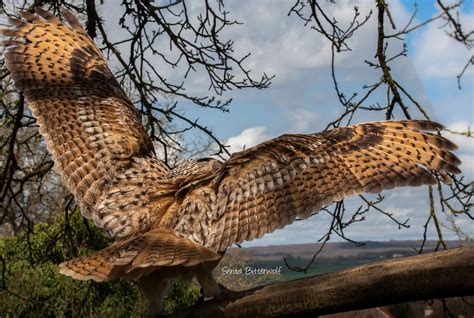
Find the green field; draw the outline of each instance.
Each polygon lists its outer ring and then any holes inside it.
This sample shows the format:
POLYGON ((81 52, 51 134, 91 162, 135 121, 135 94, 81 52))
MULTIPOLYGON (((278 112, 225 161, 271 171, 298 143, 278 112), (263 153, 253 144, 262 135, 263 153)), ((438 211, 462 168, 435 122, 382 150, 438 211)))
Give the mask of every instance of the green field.
MULTIPOLYGON (((283 260, 277 261, 252 261, 249 266, 257 268, 274 268, 280 266, 282 267, 281 273, 281 277, 275 277, 279 281, 286 281, 309 276, 346 269, 347 268, 354 267, 374 261, 373 259, 362 259, 352 258, 342 259, 336 258, 338 259, 324 259, 316 260, 305 273, 292 270, 287 267, 286 266, 283 260)), ((288 261, 290 265, 303 267, 310 261, 300 259, 294 262, 290 260, 288 261)))

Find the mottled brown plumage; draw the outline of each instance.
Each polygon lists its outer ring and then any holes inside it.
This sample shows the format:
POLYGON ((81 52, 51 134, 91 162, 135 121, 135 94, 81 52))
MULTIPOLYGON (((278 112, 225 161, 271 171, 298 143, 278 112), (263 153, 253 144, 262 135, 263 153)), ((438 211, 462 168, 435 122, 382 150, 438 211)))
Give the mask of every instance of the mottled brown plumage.
POLYGON ((196 276, 207 295, 218 296, 219 289, 210 273, 227 247, 234 243, 255 239, 293 222, 296 217, 306 217, 326 205, 348 196, 364 192, 378 192, 400 186, 416 186, 435 183, 435 176, 440 176, 445 183, 451 181, 447 173, 459 173, 459 160, 451 151, 457 148, 449 140, 427 131, 438 132, 443 126, 433 122, 417 120, 367 123, 309 135, 284 135, 233 155, 225 163, 209 158, 189 161, 171 170, 155 156, 153 146, 142 125, 138 113, 110 71, 100 52, 70 12, 63 12, 66 24, 44 10, 37 9, 36 14, 21 12, 22 20, 10 19, 11 28, 2 30, 5 63, 17 88, 23 92, 63 181, 80 205, 82 214, 117 238, 116 242, 106 249, 60 264, 60 272, 76 279, 102 281, 120 277, 138 279, 150 301, 150 314, 159 313, 166 279, 177 276, 196 276))

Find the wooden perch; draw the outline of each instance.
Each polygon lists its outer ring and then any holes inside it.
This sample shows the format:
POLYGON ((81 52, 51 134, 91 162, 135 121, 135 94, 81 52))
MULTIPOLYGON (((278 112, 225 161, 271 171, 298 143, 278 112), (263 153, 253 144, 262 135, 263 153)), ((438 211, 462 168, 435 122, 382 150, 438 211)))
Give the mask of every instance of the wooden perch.
POLYGON ((174 314, 173 317, 271 317, 309 313, 313 316, 388 305, 402 302, 449 297, 474 295, 474 247, 470 246, 405 258, 395 259, 377 262, 341 271, 314 276, 260 287, 238 292, 226 299, 209 300, 174 314))

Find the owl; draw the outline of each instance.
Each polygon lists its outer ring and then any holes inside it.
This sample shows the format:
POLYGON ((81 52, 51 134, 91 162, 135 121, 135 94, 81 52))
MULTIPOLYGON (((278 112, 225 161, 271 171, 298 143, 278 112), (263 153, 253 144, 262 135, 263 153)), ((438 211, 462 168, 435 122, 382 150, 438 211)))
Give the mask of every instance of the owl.
POLYGON ((101 53, 75 17, 68 11, 63 12, 64 21, 37 7, 36 13, 20 12, 21 19, 9 19, 10 27, 1 30, 4 62, 16 86, 24 95, 54 162, 54 166, 68 190, 74 195, 83 215, 115 238, 115 242, 105 249, 59 264, 60 272, 75 279, 102 282, 122 277, 137 280, 149 302, 148 315, 153 316, 160 313, 167 282, 175 278, 189 279, 196 276, 205 296, 218 297, 222 289, 213 278, 212 272, 228 246, 261 237, 291 223, 297 218, 306 218, 330 203, 364 192, 375 193, 396 187, 434 184, 439 177, 445 184, 450 182, 449 173, 459 173, 460 160, 451 152, 457 148, 453 143, 436 133, 443 127, 435 122, 420 120, 369 122, 312 134, 286 134, 235 154, 225 161, 209 158, 186 161, 172 170, 157 157, 152 143, 141 122, 139 113, 114 77, 101 53))

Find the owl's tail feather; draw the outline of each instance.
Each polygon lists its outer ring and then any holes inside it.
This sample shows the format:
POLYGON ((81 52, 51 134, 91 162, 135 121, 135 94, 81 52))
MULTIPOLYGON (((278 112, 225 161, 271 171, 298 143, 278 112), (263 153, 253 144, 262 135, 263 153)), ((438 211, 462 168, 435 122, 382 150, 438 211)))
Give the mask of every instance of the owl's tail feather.
POLYGON ((200 263, 220 259, 221 255, 199 244, 176 235, 171 230, 160 228, 146 233, 135 236, 123 241, 119 241, 106 248, 93 253, 87 256, 83 256, 60 264, 59 269, 60 273, 79 280, 92 280, 100 282, 123 276, 133 278, 138 278, 159 267, 166 266, 193 266, 200 263))

